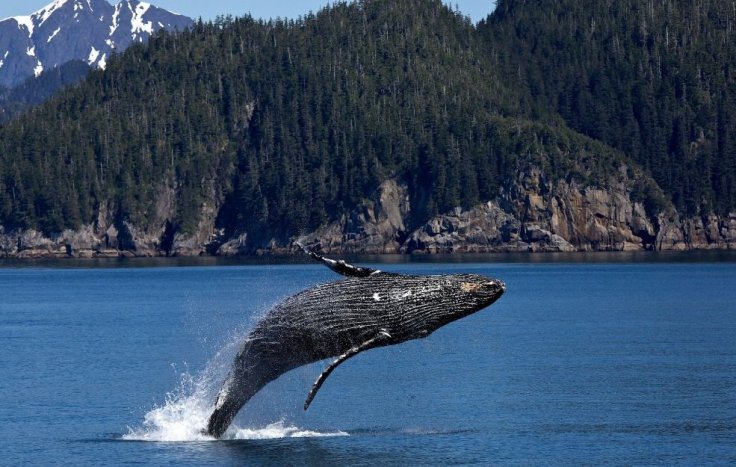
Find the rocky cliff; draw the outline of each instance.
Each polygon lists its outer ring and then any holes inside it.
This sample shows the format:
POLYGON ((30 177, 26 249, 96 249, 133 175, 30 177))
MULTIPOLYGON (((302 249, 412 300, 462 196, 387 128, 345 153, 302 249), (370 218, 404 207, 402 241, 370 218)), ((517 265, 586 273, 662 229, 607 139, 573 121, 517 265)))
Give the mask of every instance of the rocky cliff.
MULTIPOLYGON (((518 171, 518 177, 504 185, 498 198, 466 209, 458 208, 427 220, 424 224, 411 228, 411 202, 407 187, 395 180, 385 181, 371 198, 333 222, 299 237, 300 241, 331 254, 360 253, 374 254, 387 253, 542 252, 720 249, 736 247, 736 212, 725 218, 711 215, 701 218, 681 219, 669 203, 654 211, 636 199, 636 180, 625 165, 603 186, 588 185, 572 180, 550 180, 538 166, 530 165, 518 171)), ((170 222, 176 203, 174 190, 162 189, 149 230, 142 230, 127 222, 116 221, 115 206, 107 205, 101 208, 96 222, 75 231, 68 230, 53 236, 45 236, 34 230, 9 232, 0 226, 0 257, 33 258, 148 256, 194 256, 210 254, 225 256, 252 254, 287 254, 296 252, 293 242, 298 238, 283 239, 274 238, 264 244, 252 245, 247 232, 237 232, 227 237, 217 226, 218 201, 202 204, 200 221, 194 232, 185 234, 170 222)), ((218 199, 212 186, 212 200, 218 199)))
POLYGON ((585 186, 564 180, 550 181, 537 167, 527 167, 502 193, 499 199, 465 209, 458 208, 432 219, 410 232, 405 229, 410 209, 406 189, 393 181, 386 182, 380 187, 374 200, 338 221, 303 237, 302 241, 333 253, 377 253, 538 252, 676 250, 736 247, 736 212, 725 219, 712 215, 705 218, 681 220, 671 205, 656 213, 648 213, 644 205, 635 200, 632 180, 626 177, 627 167, 621 167, 621 176, 606 187, 585 186))

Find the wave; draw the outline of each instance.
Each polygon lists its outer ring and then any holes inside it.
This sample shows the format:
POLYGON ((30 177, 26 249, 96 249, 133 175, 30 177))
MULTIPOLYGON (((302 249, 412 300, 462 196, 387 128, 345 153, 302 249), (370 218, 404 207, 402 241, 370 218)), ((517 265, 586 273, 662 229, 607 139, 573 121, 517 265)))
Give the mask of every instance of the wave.
MULTIPOLYGON (((131 441, 164 442, 194 442, 215 441, 216 439, 204 433, 210 415, 213 409, 214 398, 209 393, 201 380, 194 380, 184 375, 182 387, 191 387, 194 391, 187 394, 180 392, 176 395, 168 394, 166 402, 162 406, 153 408, 145 415, 143 425, 136 428, 128 428, 128 433, 122 436, 122 440, 131 441)), ((228 440, 260 440, 289 438, 349 436, 343 431, 323 432, 308 430, 288 425, 284 419, 263 427, 256 428, 240 427, 232 425, 221 439, 228 440)))
MULTIPOLYGON (((282 420, 260 428, 243 428, 232 425, 221 439, 226 441, 249 440, 268 440, 290 438, 313 438, 350 436, 344 431, 323 432, 307 430, 293 426, 287 426, 286 421, 282 420)), ((176 423, 169 423, 155 428, 131 429, 128 434, 121 436, 124 441, 161 442, 209 442, 218 440, 210 436, 203 434, 199 424, 192 424, 185 422, 180 424, 176 423)))
MULTIPOLYGON (((214 407, 214 395, 219 388, 222 378, 223 370, 229 368, 232 355, 241 339, 234 339, 219 352, 214 357, 200 374, 193 376, 187 372, 181 375, 180 385, 175 391, 168 393, 164 404, 153 408, 145 414, 142 426, 133 428, 128 427, 128 433, 120 437, 126 441, 167 442, 196 442, 215 441, 216 439, 204 433, 210 415, 214 407)), ((343 431, 325 432, 312 431, 289 425, 284 419, 261 428, 248 428, 232 425, 221 439, 228 440, 258 440, 290 438, 349 436, 343 431)))
POLYGON ((306 430, 291 426, 286 426, 286 422, 282 420, 258 429, 231 427, 225 435, 223 439, 232 440, 260 440, 290 438, 304 438, 349 436, 349 434, 341 431, 329 432, 322 432, 306 430))

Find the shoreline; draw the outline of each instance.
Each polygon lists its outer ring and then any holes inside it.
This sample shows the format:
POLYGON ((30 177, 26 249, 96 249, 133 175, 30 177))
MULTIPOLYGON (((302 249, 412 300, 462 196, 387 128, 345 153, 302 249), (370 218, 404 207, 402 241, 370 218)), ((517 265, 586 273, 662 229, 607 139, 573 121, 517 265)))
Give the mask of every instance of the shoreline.
MULTIPOLYGON (((736 263, 736 249, 701 249, 682 251, 669 250, 663 251, 600 251, 560 252, 526 252, 407 254, 363 254, 329 255, 334 258, 346 259, 353 263, 370 264, 395 264, 450 263, 541 264, 553 264, 570 263, 587 264, 680 263, 736 263)), ((308 265, 314 262, 302 254, 266 254, 262 255, 221 256, 129 256, 84 258, 76 257, 44 257, 24 258, 0 257, 0 268, 25 267, 109 267, 189 267, 308 265)))

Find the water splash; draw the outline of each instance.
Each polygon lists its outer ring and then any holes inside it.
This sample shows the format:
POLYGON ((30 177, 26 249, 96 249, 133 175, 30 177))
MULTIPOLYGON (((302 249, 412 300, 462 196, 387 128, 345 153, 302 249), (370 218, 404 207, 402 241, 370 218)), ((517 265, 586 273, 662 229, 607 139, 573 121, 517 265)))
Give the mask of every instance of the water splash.
POLYGON ((264 440, 269 439, 292 438, 332 437, 345 436, 350 436, 346 433, 341 431, 329 432, 321 432, 306 430, 291 426, 287 426, 284 420, 282 420, 258 429, 231 427, 225 435, 223 439, 234 440, 264 440))
POLYGON ((212 381, 206 370, 198 377, 193 377, 188 373, 184 373, 181 378, 180 387, 174 392, 167 394, 165 404, 155 407, 146 414, 142 426, 137 428, 129 428, 129 432, 121 438, 125 440, 140 441, 174 442, 214 440, 203 432, 212 409, 211 385, 212 381))
MULTIPOLYGON (((166 395, 165 403, 150 410, 145 416, 142 426, 135 428, 128 428, 128 433, 121 437, 125 441, 171 442, 194 442, 215 441, 216 439, 204 433, 210 415, 214 407, 215 393, 219 388, 224 373, 231 364, 232 356, 242 338, 233 340, 217 353, 200 374, 194 376, 187 372, 182 374, 179 386, 176 390, 166 395)), ((288 438, 348 436, 344 431, 320 432, 307 430, 292 426, 288 426, 284 419, 260 428, 241 428, 233 424, 222 438, 228 440, 258 440, 288 438)))

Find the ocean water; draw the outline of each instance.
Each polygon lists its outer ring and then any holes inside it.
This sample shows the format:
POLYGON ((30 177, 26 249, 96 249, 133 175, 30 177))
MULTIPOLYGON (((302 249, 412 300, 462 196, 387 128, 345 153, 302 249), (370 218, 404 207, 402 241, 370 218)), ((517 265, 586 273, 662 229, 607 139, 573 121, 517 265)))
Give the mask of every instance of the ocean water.
POLYGON ((237 265, 204 262, 205 266, 160 262, 0 263, 0 465, 529 465, 612 464, 719 465, 736 463, 736 263, 732 261, 689 262, 676 255, 655 261, 590 259, 583 261, 541 255, 528 262, 471 261, 382 264, 382 269, 406 273, 431 274, 469 272, 504 279, 508 292, 490 308, 451 324, 424 340, 368 351, 340 366, 327 380, 307 413, 302 408, 307 392, 328 361, 302 367, 271 383, 244 407, 224 440, 215 441, 200 435, 216 393, 244 334, 275 303, 311 285, 339 278, 317 264, 237 265))

